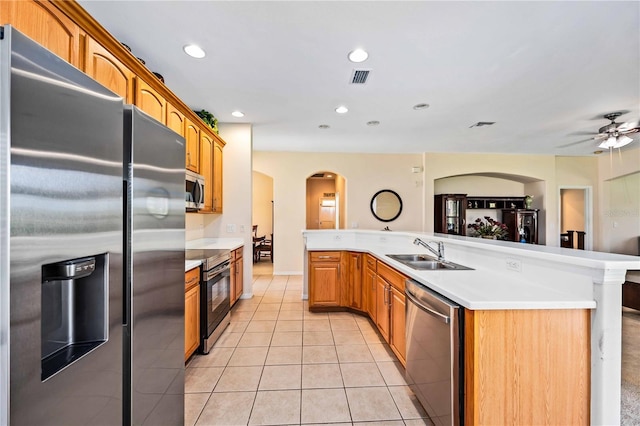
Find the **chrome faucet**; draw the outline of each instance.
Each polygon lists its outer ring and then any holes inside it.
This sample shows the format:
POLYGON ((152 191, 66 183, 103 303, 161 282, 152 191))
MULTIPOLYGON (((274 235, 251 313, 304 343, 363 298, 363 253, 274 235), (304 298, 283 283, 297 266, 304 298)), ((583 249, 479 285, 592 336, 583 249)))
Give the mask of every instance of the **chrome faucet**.
POLYGON ((419 238, 415 238, 413 244, 417 245, 421 245, 437 256, 438 261, 444 261, 444 246, 443 242, 439 241, 437 243, 437 250, 434 249, 429 243, 424 241, 419 238))

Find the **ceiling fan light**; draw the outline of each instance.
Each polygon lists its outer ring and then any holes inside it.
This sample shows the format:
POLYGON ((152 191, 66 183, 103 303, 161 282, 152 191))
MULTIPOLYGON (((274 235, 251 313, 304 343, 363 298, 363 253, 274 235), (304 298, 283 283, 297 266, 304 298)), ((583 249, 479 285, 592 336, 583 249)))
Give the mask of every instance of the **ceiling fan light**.
POLYGON ((622 135, 618 137, 616 142, 613 146, 613 148, 620 148, 627 145, 633 141, 633 139, 625 135, 622 135))
POLYGON ((613 135, 611 135, 599 145, 600 148, 607 149, 612 148, 615 146, 616 142, 616 137, 613 135))

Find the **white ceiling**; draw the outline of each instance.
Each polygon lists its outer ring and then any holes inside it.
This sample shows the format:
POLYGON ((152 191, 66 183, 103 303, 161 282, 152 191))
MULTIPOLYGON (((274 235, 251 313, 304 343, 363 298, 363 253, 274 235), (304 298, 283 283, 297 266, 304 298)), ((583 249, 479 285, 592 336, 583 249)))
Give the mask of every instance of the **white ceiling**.
POLYGON ((117 38, 131 47, 135 55, 143 58, 150 69, 163 75, 168 87, 194 109, 208 109, 222 122, 252 122, 255 151, 367 152, 392 153, 447 152, 494 152, 563 155, 589 155, 597 148, 593 140, 562 149, 557 147, 587 138, 575 132, 594 132, 609 121, 597 117, 616 110, 630 110, 617 121, 639 120, 640 114, 640 1, 545 2, 345 1, 257 1, 78 1, 117 38), (186 56, 181 49, 187 43, 197 43, 207 51, 206 58, 198 60, 186 56), (349 84, 353 69, 371 69, 369 80, 363 87, 349 84), (370 55, 366 63, 352 64, 346 55, 356 47, 366 48, 370 55), (492 127, 469 127, 479 121, 496 121, 492 127), (339 116, 333 109, 345 104, 350 112, 339 116), (241 120, 230 116, 236 108, 247 114, 241 120), (412 110, 413 104, 430 103, 427 110, 412 110), (382 124, 371 128, 365 123, 376 119, 382 124), (319 124, 330 124, 330 129, 318 129, 319 124))

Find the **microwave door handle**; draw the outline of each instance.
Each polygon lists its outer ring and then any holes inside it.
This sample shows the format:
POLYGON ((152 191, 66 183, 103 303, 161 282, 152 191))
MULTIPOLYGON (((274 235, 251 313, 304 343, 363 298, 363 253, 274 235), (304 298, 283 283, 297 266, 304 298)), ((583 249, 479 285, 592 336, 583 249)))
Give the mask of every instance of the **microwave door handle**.
POLYGON ((204 191, 204 182, 202 181, 198 181, 198 184, 200 193, 199 198, 200 204, 204 205, 205 199, 204 201, 205 196, 204 191))

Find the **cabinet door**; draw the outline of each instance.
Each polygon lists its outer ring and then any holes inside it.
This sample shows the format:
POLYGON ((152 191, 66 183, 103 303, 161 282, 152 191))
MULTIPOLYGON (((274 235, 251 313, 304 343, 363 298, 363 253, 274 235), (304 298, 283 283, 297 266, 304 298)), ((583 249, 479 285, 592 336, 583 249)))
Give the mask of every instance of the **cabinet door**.
POLYGON ((204 201, 205 199, 204 207, 200 212, 213 212, 213 195, 214 189, 213 162, 213 156, 214 144, 212 139, 205 133, 201 131, 200 136, 200 160, 199 173, 205 178, 205 182, 204 201))
POLYGON ((175 132, 184 137, 185 135, 185 118, 184 114, 177 109, 171 104, 167 102, 167 109, 166 126, 175 132))
POLYGON ((187 118, 185 118, 185 130, 186 152, 186 156, 185 160, 187 169, 197 173, 199 172, 199 128, 187 118))
POLYGON ((213 148, 213 212, 218 213, 222 213, 223 209, 223 154, 222 150, 224 148, 219 143, 215 142, 213 148))
POLYGON ((362 301, 362 275, 363 253, 350 252, 349 255, 349 284, 348 288, 349 294, 349 302, 348 306, 355 309, 360 310, 364 309, 362 301))
POLYGON ((381 334, 386 341, 389 342, 390 309, 389 308, 389 289, 390 285, 380 276, 376 276, 376 323, 381 334))
POLYGON ((136 88, 135 105, 152 117, 161 123, 165 124, 166 116, 166 100, 154 89, 143 80, 140 78, 136 78, 136 88))
POLYGON ((233 306, 236 301, 236 277, 237 279, 236 272, 236 265, 237 267, 236 261, 232 261, 230 265, 230 306, 233 306))
POLYGON ((390 339, 389 343, 391 348, 403 365, 406 365, 406 337, 405 332, 406 314, 405 309, 406 305, 406 301, 405 295, 395 288, 391 286, 390 301, 390 311, 390 339))
POLYGON ((309 300, 309 308, 317 306, 340 306, 340 262, 312 262, 310 265, 309 300))
POLYGON ((24 34, 74 66, 80 68, 79 60, 80 42, 80 29, 75 23, 55 7, 50 1, 0 1, 0 25, 10 24, 24 34))
POLYGON ((126 103, 133 103, 133 85, 134 75, 130 69, 128 68, 94 39, 86 35, 85 40, 85 73, 124 99, 126 103))
POLYGON ((365 277, 363 287, 363 291, 368 294, 367 301, 366 310, 373 321, 376 322, 377 317, 376 313, 377 305, 377 295, 376 297, 377 289, 377 276, 375 271, 367 267, 365 273, 365 277))
POLYGON ((434 231, 440 233, 444 233, 456 235, 466 235, 466 222, 465 218, 466 212, 466 194, 439 194, 434 196, 434 231))
POLYGON ((242 248, 235 250, 241 254, 236 254, 237 258, 236 265, 236 269, 235 273, 236 275, 235 292, 236 292, 235 296, 236 300, 240 299, 243 293, 243 265, 242 248))
POLYGON ((199 285, 195 285, 185 293, 185 360, 187 360, 199 345, 199 329, 200 307, 200 290, 199 285))

